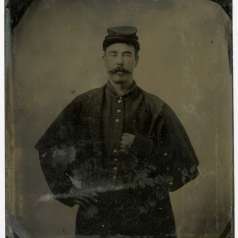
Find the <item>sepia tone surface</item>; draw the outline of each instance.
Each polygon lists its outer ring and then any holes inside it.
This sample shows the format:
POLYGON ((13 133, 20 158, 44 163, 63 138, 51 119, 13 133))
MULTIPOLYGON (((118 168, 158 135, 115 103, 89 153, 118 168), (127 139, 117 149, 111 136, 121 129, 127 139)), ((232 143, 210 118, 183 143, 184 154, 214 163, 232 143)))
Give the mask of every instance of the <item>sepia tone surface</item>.
POLYGON ((40 167, 37 153, 34 149, 34 144, 62 109, 77 95, 90 89, 100 86, 105 83, 105 76, 101 45, 107 26, 128 24, 138 26, 141 45, 140 61, 136 71, 135 79, 142 88, 164 99, 175 111, 185 127, 200 161, 200 176, 178 191, 171 194, 179 237, 219 237, 231 217, 232 208, 232 82, 229 65, 228 52, 230 21, 225 12, 215 3, 203 0, 185 1, 110 1, 71 1, 66 0, 54 1, 41 0, 33 3, 13 33, 13 65, 12 88, 13 93, 11 118, 14 143, 12 154, 9 159, 14 160, 13 170, 15 175, 14 184, 9 185, 10 193, 14 198, 9 205, 11 211, 33 237, 64 237, 73 236, 76 208, 68 208, 55 201, 40 202, 41 196, 50 193, 40 167))

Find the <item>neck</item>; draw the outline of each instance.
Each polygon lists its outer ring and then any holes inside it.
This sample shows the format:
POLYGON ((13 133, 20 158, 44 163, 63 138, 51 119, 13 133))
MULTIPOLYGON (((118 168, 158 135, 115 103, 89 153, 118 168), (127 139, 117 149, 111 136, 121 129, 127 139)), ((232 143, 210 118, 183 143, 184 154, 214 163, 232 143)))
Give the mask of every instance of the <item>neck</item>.
POLYGON ((133 83, 133 78, 131 77, 132 78, 128 78, 127 80, 120 82, 115 82, 114 80, 110 79, 109 80, 114 89, 118 96, 122 96, 126 94, 132 85, 133 83))

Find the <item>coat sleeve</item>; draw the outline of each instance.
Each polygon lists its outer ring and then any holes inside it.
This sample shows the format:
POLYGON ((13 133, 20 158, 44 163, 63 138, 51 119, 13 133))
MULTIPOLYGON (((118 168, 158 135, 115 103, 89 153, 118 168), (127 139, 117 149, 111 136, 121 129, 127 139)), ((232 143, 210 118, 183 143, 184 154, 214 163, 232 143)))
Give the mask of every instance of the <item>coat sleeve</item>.
POLYGON ((187 134, 181 123, 175 114, 170 107, 165 104, 161 113, 155 124, 154 135, 150 138, 140 135, 136 135, 134 142, 131 148, 131 152, 138 157, 143 158, 148 161, 156 167, 156 170, 162 180, 163 183, 169 191, 174 191, 178 189, 193 179, 197 177, 198 173, 198 160, 195 153, 187 134))
POLYGON ((79 103, 77 99, 72 102, 64 109, 39 140, 35 146, 39 153, 39 157, 42 170, 44 174, 49 187, 53 194, 55 198, 66 205, 70 206, 74 206, 74 200, 72 197, 68 196, 72 185, 70 178, 68 175, 68 170, 74 161, 76 156, 75 141, 76 141, 75 134, 75 129, 77 126, 76 116, 77 118, 79 111, 79 103))

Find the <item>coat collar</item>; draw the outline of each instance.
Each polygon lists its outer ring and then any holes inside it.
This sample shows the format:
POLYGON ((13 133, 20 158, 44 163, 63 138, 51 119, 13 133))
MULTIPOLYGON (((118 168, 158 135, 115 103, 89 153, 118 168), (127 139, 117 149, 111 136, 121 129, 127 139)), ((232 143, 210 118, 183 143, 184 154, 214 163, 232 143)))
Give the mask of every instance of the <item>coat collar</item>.
POLYGON ((134 80, 132 84, 126 93, 122 96, 120 96, 117 94, 110 81, 108 80, 105 86, 105 91, 106 95, 110 96, 111 97, 117 97, 115 98, 121 97, 126 98, 130 97, 137 96, 139 91, 139 87, 137 85, 135 81, 134 80))

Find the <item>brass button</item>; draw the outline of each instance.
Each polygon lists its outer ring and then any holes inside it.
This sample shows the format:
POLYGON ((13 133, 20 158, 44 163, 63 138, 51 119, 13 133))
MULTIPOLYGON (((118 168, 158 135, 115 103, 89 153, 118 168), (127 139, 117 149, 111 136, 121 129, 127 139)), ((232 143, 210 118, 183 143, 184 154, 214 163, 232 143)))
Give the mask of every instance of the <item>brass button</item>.
POLYGON ((115 160, 113 161, 118 162, 118 159, 116 158, 113 159, 115 160))
POLYGON ((121 102, 122 104, 122 99, 120 98, 117 102, 120 104, 121 102))
POLYGON ((116 118, 115 121, 117 123, 121 120, 118 118, 116 118))
POLYGON ((116 109, 117 113, 121 113, 121 109, 117 109, 117 111, 116 109))
POLYGON ((117 171, 117 167, 115 165, 113 168, 114 171, 117 171))
POLYGON ((113 153, 117 153, 119 151, 117 149, 113 149, 113 153))

